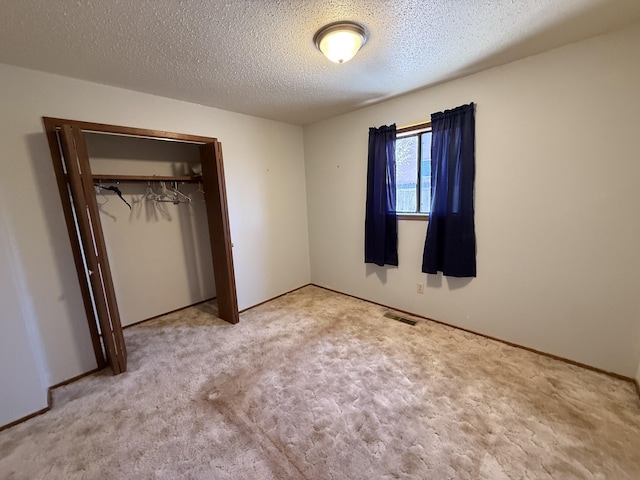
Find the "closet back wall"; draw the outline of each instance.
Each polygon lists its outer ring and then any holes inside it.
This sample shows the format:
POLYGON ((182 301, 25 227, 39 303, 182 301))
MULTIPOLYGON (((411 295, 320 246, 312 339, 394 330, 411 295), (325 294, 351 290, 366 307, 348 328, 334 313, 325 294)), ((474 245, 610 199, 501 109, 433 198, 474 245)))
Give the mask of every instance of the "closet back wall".
MULTIPOLYGON (((118 184, 124 197, 132 206, 131 210, 114 192, 102 190, 97 197, 122 324, 125 326, 214 297, 215 292, 209 236, 204 199, 197 184, 179 184, 180 191, 193 197, 192 204, 158 203, 144 199, 147 182, 118 184)), ((192 165, 200 165, 198 147, 194 145, 156 140, 96 134, 85 134, 93 174, 148 175, 190 175, 192 165)), ((151 187, 160 192, 160 186, 154 182, 151 187)))

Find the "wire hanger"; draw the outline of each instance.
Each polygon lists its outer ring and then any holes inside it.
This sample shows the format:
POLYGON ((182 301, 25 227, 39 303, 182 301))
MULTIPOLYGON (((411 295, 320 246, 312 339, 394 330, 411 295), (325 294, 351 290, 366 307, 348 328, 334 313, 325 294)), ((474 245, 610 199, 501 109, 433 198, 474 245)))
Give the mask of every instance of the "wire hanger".
POLYGON ((100 184, 99 184, 95 186, 101 189, 112 191, 117 194, 120 199, 128 206, 131 211, 132 207, 124 198, 120 189, 116 186, 115 185, 107 186, 100 184))
POLYGON ((172 203, 176 205, 182 203, 191 203, 191 199, 178 190, 177 186, 177 182, 174 182, 175 186, 172 188, 167 186, 166 182, 160 182, 161 189, 160 193, 156 194, 155 202, 159 202, 172 203))
POLYGON ((204 202, 205 193, 202 182, 200 180, 198 183, 198 189, 194 191, 190 194, 187 196, 191 199, 192 205, 193 203, 194 202, 204 202), (198 200, 198 198, 199 197, 202 199, 198 200))
POLYGON ((180 191, 178 187, 178 182, 174 180, 172 190, 176 196, 177 203, 191 203, 191 198, 181 192, 180 191))
POLYGON ((158 196, 153 189, 152 186, 151 181, 147 182, 147 188, 145 194, 141 197, 140 201, 156 201, 158 196))
POLYGON ((96 200, 99 206, 102 206, 109 202, 109 198, 102 192, 102 188, 98 185, 94 185, 95 192, 96 196, 96 200), (104 200, 101 202, 97 199, 101 196, 104 200))

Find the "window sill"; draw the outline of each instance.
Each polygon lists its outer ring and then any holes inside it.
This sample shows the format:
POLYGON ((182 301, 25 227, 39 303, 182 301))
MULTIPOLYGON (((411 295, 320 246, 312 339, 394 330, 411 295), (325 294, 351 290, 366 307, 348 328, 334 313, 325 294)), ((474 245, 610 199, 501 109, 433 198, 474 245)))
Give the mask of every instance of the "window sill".
POLYGON ((400 212, 397 216, 398 220, 409 220, 428 221, 429 219, 429 215, 427 214, 410 214, 404 213, 400 214, 400 212))

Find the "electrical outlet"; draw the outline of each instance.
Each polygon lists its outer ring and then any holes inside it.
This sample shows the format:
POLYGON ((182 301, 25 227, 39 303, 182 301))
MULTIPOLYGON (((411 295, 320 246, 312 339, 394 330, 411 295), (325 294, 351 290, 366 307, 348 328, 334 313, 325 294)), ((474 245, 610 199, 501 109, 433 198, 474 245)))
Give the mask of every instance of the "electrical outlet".
POLYGON ((424 283, 417 283, 417 293, 422 294, 424 294, 424 283))

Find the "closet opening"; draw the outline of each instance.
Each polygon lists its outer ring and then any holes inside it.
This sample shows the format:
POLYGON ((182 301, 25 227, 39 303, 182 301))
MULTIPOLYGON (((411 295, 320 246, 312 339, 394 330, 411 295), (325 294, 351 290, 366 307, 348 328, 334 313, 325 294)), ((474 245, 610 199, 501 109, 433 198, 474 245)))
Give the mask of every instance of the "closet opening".
POLYGON ((234 324, 239 321, 221 144, 216 138, 44 117, 44 122, 97 363, 99 368, 109 365, 115 374, 126 371, 126 348, 121 327, 216 296, 220 318, 234 324))

